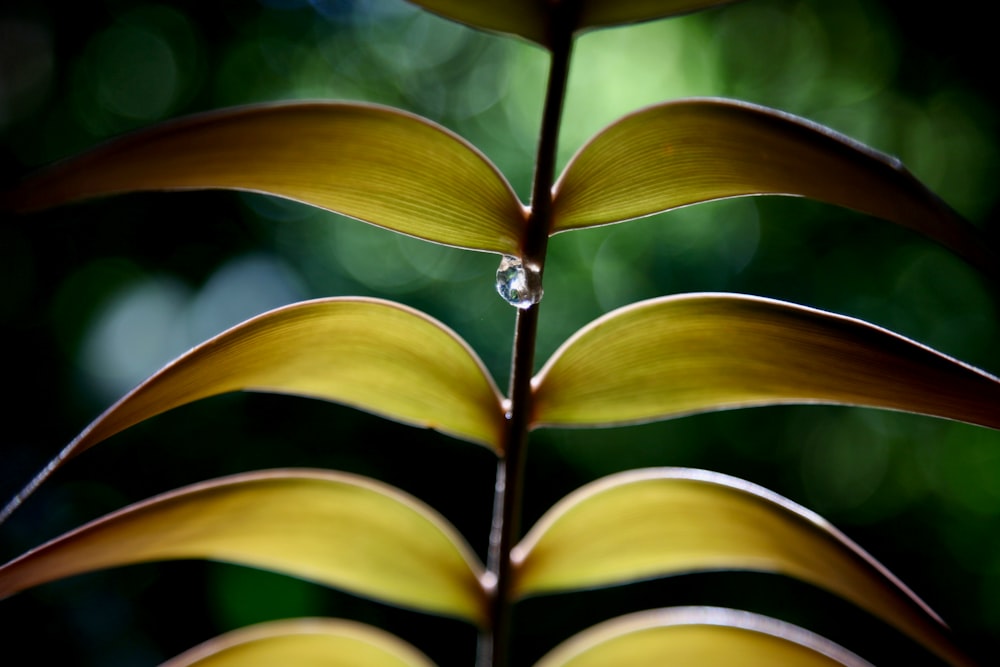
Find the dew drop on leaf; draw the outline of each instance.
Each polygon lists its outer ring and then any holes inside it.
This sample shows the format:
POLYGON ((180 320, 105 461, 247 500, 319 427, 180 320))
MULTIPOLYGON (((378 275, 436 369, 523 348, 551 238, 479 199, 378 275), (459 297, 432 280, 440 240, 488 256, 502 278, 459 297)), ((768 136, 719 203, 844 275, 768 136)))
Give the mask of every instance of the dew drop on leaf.
POLYGON ((506 255, 502 258, 496 274, 496 288, 501 297, 510 304, 521 309, 525 309, 537 303, 541 300, 543 293, 541 282, 541 273, 539 269, 530 265, 526 267, 520 258, 506 255))

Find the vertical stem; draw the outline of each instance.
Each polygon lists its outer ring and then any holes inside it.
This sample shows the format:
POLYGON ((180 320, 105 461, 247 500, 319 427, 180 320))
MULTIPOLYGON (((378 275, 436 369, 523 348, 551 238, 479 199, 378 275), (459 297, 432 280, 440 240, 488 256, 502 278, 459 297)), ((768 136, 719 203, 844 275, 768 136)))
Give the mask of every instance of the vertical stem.
POLYGON ((531 393, 530 381, 532 369, 539 308, 537 304, 525 310, 518 310, 515 333, 510 390, 510 408, 503 454, 497 463, 493 516, 487 564, 487 571, 495 583, 490 613, 491 632, 480 639, 478 667, 506 667, 508 662, 511 615, 511 570, 510 553, 518 536, 523 490, 524 466, 531 393), (527 346, 523 341, 531 341, 527 346))
MULTIPOLYGON (((519 535, 527 436, 532 408, 531 378, 533 373, 539 303, 517 313, 512 355, 509 395, 510 404, 502 454, 497 466, 493 516, 487 566, 488 576, 495 582, 490 612, 491 628, 481 636, 477 663, 478 667, 507 667, 509 660, 512 590, 510 553, 519 535)), ((550 43, 552 57, 535 165, 531 204, 521 258, 527 266, 535 266, 541 272, 544 267, 552 210, 552 187, 554 182, 558 136, 569 68, 576 3, 555 0, 553 4, 550 43)))

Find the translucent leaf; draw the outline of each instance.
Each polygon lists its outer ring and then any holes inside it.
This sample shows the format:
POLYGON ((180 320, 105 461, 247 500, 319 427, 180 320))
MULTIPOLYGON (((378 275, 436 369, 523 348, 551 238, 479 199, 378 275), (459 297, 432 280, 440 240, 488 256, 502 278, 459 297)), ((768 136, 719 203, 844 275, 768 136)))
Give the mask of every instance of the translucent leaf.
POLYGON ((662 576, 700 571, 741 570, 776 573, 798 578, 846 598, 894 626, 956 665, 966 660, 952 642, 941 619, 878 562, 816 514, 754 484, 717 473, 677 468, 631 470, 599 480, 567 496, 542 517, 513 551, 516 593, 520 596, 617 584, 662 576))
POLYGON ((341 619, 300 618, 263 623, 233 631, 212 639, 162 664, 161 667, 273 667, 277 665, 294 665, 298 667, 327 667, 331 665, 343 665, 353 667, 432 667, 433 663, 415 648, 398 638, 374 627, 341 619))
POLYGON ((692 294, 660 298, 633 304, 603 316, 577 332, 561 346, 533 380, 535 395, 533 426, 597 426, 643 422, 706 411, 766 405, 817 403, 855 405, 913 412, 1000 428, 1000 379, 894 333, 859 320, 765 298, 723 294, 692 294))
POLYGON ((766 194, 800 196, 861 211, 913 229, 937 241, 989 275, 1000 276, 998 255, 983 242, 980 233, 925 187, 896 160, 823 127, 785 113, 745 103, 715 99, 693 99, 657 105, 626 116, 599 133, 575 155, 555 187, 553 232, 623 221, 705 201, 741 196, 766 194))
POLYGON ((500 393, 475 353, 450 329, 417 311, 401 305, 375 299, 329 298, 286 306, 255 317, 195 347, 156 373, 97 418, 0 513, 0 521, 8 515, 62 462, 130 426, 171 409, 210 396, 241 390, 293 394, 335 401, 410 424, 432 428, 456 437, 498 449, 504 420, 500 393))
POLYGON ((43 583, 94 570, 149 561, 202 558, 252 566, 289 574, 397 605, 483 623, 486 597, 479 580, 483 569, 455 529, 419 501, 374 480, 330 471, 281 470, 250 473, 190 486, 125 508, 66 534, 0 567, 0 598, 43 583))
POLYGON ((145 129, 58 164, 28 179, 3 199, 5 206, 24 211, 49 207, 81 199, 131 191, 223 188, 267 193, 311 204, 409 235, 452 246, 517 255, 524 217, 523 209, 506 180, 479 151, 454 134, 426 120, 398 110, 356 103, 311 102, 249 106, 196 115, 145 129))
POLYGON ((617 618, 588 629, 569 639, 536 663, 536 667, 657 667, 667 665, 739 665, 743 667, 835 667, 870 667, 869 663, 831 641, 791 624, 756 614, 728 609, 707 607, 677 607, 642 612, 617 618))

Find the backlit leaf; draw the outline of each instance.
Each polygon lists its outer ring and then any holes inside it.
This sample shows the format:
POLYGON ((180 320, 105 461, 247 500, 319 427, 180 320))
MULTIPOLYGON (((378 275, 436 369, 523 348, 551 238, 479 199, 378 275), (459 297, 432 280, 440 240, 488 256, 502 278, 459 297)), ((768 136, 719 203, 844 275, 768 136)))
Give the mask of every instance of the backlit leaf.
POLYGON ((161 667, 274 667, 278 665, 293 665, 297 667, 328 667, 333 664, 354 667, 432 667, 433 663, 415 648, 398 638, 375 627, 340 619, 300 618, 263 623, 233 631, 212 639, 162 664, 161 667))
POLYGON ((552 34, 557 28, 554 24, 558 21, 569 21, 573 24, 567 27, 570 33, 588 29, 633 23, 677 15, 735 2, 740 0, 580 0, 574 17, 568 3, 561 3, 550 0, 508 0, 504 2, 489 0, 409 0, 414 3, 447 18, 481 29, 515 35, 547 47, 552 45, 552 34))
POLYGON ((512 552, 518 596, 590 588, 697 571, 742 570, 776 573, 801 579, 846 598, 893 625, 954 664, 967 664, 966 659, 952 642, 941 619, 878 562, 816 514, 754 484, 717 473, 679 468, 632 470, 599 480, 570 494, 545 514, 512 552))
POLYGON ((240 390, 293 394, 338 402, 410 424, 433 429, 497 449, 504 420, 499 391, 477 356, 454 332, 422 313, 401 305, 376 299, 329 298, 285 306, 248 320, 194 348, 157 372, 96 419, 0 513, 1 522, 62 462, 130 426, 171 409, 207 397, 240 390))
POLYGON ((739 665, 743 667, 833 667, 837 666, 870 667, 869 663, 831 641, 791 624, 756 614, 729 609, 705 607, 677 607, 645 611, 614 619, 588 629, 569 639, 536 663, 536 667, 661 667, 665 665, 739 665))
POLYGON ((281 572, 401 606, 483 623, 486 598, 479 580, 483 569, 457 531, 419 500, 371 479, 331 471, 280 470, 249 473, 186 487, 125 508, 64 535, 0 567, 0 598, 46 582, 103 568, 150 561, 202 558, 251 566, 281 572))
POLYGON ((409 0, 411 2, 444 17, 479 29, 516 35, 539 44, 548 45, 549 10, 546 2, 538 0, 507 0, 501 3, 490 0, 409 0))
POLYGON ((579 21, 579 28, 584 29, 618 25, 645 21, 683 14, 737 2, 741 0, 582 0, 579 21))
POLYGON ((627 306, 595 320, 566 341, 534 379, 535 393, 534 426, 600 426, 651 421, 705 411, 766 405, 822 403, 866 406, 918 413, 1000 428, 1000 379, 894 333, 859 320, 774 300, 732 294, 691 294, 654 299, 627 306))
POLYGON ((979 232, 918 181, 896 160, 826 128, 782 112, 740 102, 716 99, 692 99, 653 106, 624 117, 598 134, 577 153, 555 187, 553 233, 632 219, 691 204, 731 197, 766 194, 800 196, 861 211, 915 230, 940 243, 991 276, 1000 275, 997 253, 986 245, 979 232))
POLYGON ((357 103, 311 102, 247 106, 192 116, 145 129, 58 164, 34 176, 5 196, 4 205, 24 212, 87 198, 132 191, 224 188, 267 193, 311 204, 409 235, 452 246, 517 255, 524 217, 523 209, 506 180, 482 154, 458 136, 418 116, 389 108, 357 103))

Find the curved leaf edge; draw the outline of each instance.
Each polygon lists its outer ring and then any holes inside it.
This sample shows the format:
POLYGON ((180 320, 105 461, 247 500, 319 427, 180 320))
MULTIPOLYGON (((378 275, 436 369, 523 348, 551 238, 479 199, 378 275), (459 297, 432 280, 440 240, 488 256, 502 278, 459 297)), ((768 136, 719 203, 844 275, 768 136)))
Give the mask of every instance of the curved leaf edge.
MULTIPOLYGON (((494 379, 479 356, 469 344, 447 325, 415 308, 389 300, 372 297, 327 297, 290 304, 273 309, 250 318, 204 341, 166 364, 119 399, 92 421, 55 456, 0 510, 0 526, 4 523, 52 474, 68 461, 106 438, 91 439, 93 435, 110 415, 146 387, 156 382, 158 378, 199 350, 216 343, 240 328, 281 312, 311 304, 344 302, 365 303, 395 308, 420 318, 438 327, 462 347, 479 368, 496 398, 497 418, 502 421, 505 410, 505 401, 494 379)), ((477 443, 496 449, 498 443, 477 443)), ((373 413, 384 418, 394 418, 374 412, 373 413)), ((364 407, 350 406, 365 411, 364 407)), ((423 424, 408 424, 419 427, 423 424)))
POLYGON ((492 11, 478 18, 474 14, 485 12, 474 3, 465 3, 446 0, 408 0, 414 4, 441 17, 477 30, 516 37, 550 50, 561 39, 556 33, 568 32, 575 37, 595 30, 626 26, 681 16, 739 2, 740 0, 662 0, 651 7, 648 1, 639 9, 627 6, 634 3, 610 3, 603 0, 584 0, 580 2, 544 2, 540 0, 520 0, 501 3, 478 3, 489 6, 492 11))
MULTIPOLYGON (((16 568, 37 556, 48 552, 115 521, 174 501, 243 485, 273 480, 280 481, 307 479, 322 481, 327 480, 364 489, 404 506, 430 524, 450 542, 465 563, 481 597, 479 604, 481 617, 466 619, 481 624, 486 605, 485 598, 490 579, 478 557, 457 529, 441 515, 421 500, 391 485, 363 475, 325 469, 301 468, 277 468, 236 474, 195 483, 155 495, 99 517, 38 545, 0 565, 0 583, 5 577, 5 573, 16 568)), ((110 566, 80 569, 67 575, 43 578, 40 582, 26 586, 3 584, 4 594, 0 594, 0 601, 36 586, 88 572, 141 562, 176 560, 177 556, 138 560, 126 560, 110 566)), ((241 562, 224 558, 204 558, 224 562, 241 562)), ((383 599, 379 595, 360 594, 373 599, 383 599)), ((315 582, 323 587, 330 584, 315 582)), ((390 605, 399 603, 387 601, 390 605)))
MULTIPOLYGON (((537 393, 544 384, 551 369, 559 360, 563 353, 591 331, 599 327, 605 322, 633 311, 672 301, 707 298, 736 299, 789 308, 867 330, 910 346, 1000 387, 1000 377, 913 339, 871 322, 855 317, 768 297, 746 294, 723 292, 693 292, 656 297, 628 304, 604 314, 577 330, 558 347, 531 380, 532 391, 537 393)), ((573 429, 586 428, 608 428, 646 424, 700 414, 737 409, 790 405, 821 405, 869 408, 929 416, 957 421, 961 420, 932 413, 870 405, 863 403, 850 403, 826 400, 778 399, 770 398, 743 402, 669 413, 664 415, 604 422, 572 423, 550 422, 533 415, 528 426, 532 429, 552 427, 573 429)), ((1000 429, 1000 408, 992 421, 966 422, 993 429, 1000 429)))
POLYGON ((672 210, 705 202, 754 196, 781 196, 797 198, 810 198, 805 195, 789 192, 747 192, 721 197, 711 197, 676 206, 663 207, 637 215, 610 218, 604 221, 560 227, 559 220, 561 214, 559 196, 568 175, 581 156, 599 139, 623 123, 658 109, 683 106, 706 105, 734 109, 764 117, 771 122, 783 123, 798 132, 812 133, 839 150, 853 151, 891 171, 899 178, 907 180, 913 187, 921 189, 923 195, 942 217, 947 218, 950 229, 946 232, 912 229, 946 248, 994 282, 1000 282, 1000 250, 979 227, 968 221, 914 175, 899 158, 881 151, 839 131, 807 118, 783 110, 733 98, 703 96, 676 99, 644 106, 615 119, 597 132, 573 153, 553 186, 552 193, 554 211, 550 235, 592 227, 621 223, 653 216, 672 210))
MULTIPOLYGON (((356 621, 338 618, 302 617, 263 622, 237 629, 212 638, 161 664, 160 667, 196 667, 228 650, 297 637, 316 635, 337 639, 352 640, 382 651, 389 657, 412 667, 433 667, 433 662, 415 647, 402 639, 377 627, 356 621)), ((337 653, 330 656, 333 660, 341 654, 337 653)))
POLYGON ((645 631, 693 626, 703 626, 742 631, 764 635, 773 640, 795 644, 847 667, 872 667, 868 662, 845 648, 815 633, 785 621, 752 612, 720 607, 700 606, 685 606, 655 609, 637 612, 612 619, 591 627, 570 638, 555 648, 538 662, 534 667, 560 667, 598 647, 613 641, 628 641, 629 637, 645 631))
POLYGON ((584 0, 576 31, 577 35, 596 30, 627 26, 678 17, 715 9, 742 1, 743 0, 696 0, 660 2, 661 5, 673 5, 668 9, 658 9, 642 13, 629 10, 628 3, 612 2, 605 0, 584 0))
POLYGON ((489 247, 465 245, 416 234, 292 196, 251 187, 213 186, 177 186, 111 189, 97 194, 62 195, 53 200, 46 192, 46 184, 66 171, 86 169, 87 165, 100 163, 113 156, 162 137, 168 137, 176 132, 208 125, 234 118, 262 113, 300 110, 312 108, 350 109, 394 116, 414 122, 439 133, 468 152, 491 172, 506 192, 510 207, 508 224, 522 235, 529 208, 522 204, 507 178, 483 151, 453 130, 414 112, 388 105, 371 102, 319 99, 265 102, 213 109, 174 118, 110 138, 79 154, 67 156, 25 175, 12 187, 0 190, 0 209, 25 214, 85 200, 101 199, 136 191, 232 190, 278 197, 336 213, 390 231, 433 243, 466 250, 504 254, 516 253, 516 247, 507 239, 499 239, 489 247))
POLYGON ((526 560, 534 546, 551 526, 559 520, 560 516, 581 502, 606 490, 639 481, 672 479, 682 481, 691 481, 724 487, 769 503, 811 525, 831 537, 887 580, 916 607, 943 628, 947 629, 947 624, 931 607, 920 598, 899 578, 841 531, 819 514, 786 498, 767 488, 746 480, 722 473, 700 469, 679 467, 658 467, 633 469, 609 475, 582 486, 561 499, 547 511, 529 530, 522 539, 512 550, 511 559, 515 567, 526 560))
POLYGON ((977 665, 958 643, 950 628, 940 615, 936 612, 894 573, 821 515, 767 488, 743 479, 715 471, 678 467, 635 468, 611 474, 584 485, 566 495, 547 510, 512 549, 511 560, 515 577, 513 587, 515 599, 554 595, 573 590, 596 590, 612 588, 625 584, 691 574, 728 571, 756 572, 790 577, 836 594, 877 619, 907 636, 951 665, 958 667, 973 667, 977 665), (908 610, 900 617, 898 608, 870 609, 865 601, 819 583, 772 567, 749 564, 737 567, 687 567, 663 573, 645 572, 638 576, 619 578, 597 583, 592 582, 568 588, 563 584, 523 592, 518 575, 523 565, 530 559, 535 546, 544 538, 550 527, 578 505, 611 490, 646 481, 661 482, 692 482, 722 488, 774 507, 781 513, 811 527, 847 552, 877 579, 881 579, 890 591, 895 591, 908 610))

